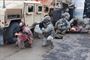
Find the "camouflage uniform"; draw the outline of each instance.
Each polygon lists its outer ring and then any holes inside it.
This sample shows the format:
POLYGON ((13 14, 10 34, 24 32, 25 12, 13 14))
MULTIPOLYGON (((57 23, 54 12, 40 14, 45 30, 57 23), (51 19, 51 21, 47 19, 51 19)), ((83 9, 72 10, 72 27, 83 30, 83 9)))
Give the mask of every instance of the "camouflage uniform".
POLYGON ((56 29, 57 27, 57 31, 55 32, 61 32, 59 33, 63 34, 69 29, 70 25, 66 18, 64 18, 60 19, 60 20, 56 22, 55 27, 56 29))
MULTIPOLYGON (((46 24, 46 27, 42 29, 43 31, 44 38, 43 41, 43 46, 49 45, 48 44, 48 39, 46 39, 50 36, 53 38, 55 34, 54 27, 52 23, 51 24, 51 20, 49 16, 48 15, 46 19, 44 19, 44 22, 46 22, 45 26, 46 24)), ((51 41, 50 39, 49 41, 51 41)), ((49 44, 51 44, 50 42, 49 44)))
POLYGON ((54 34, 54 28, 50 20, 52 19, 48 16, 45 16, 43 19, 42 24, 43 22, 43 26, 41 27, 40 28, 40 24, 36 25, 35 29, 33 30, 39 35, 40 39, 44 40, 43 41, 42 46, 46 46, 47 44, 47 39, 49 35, 50 37, 50 34, 53 38, 54 34))

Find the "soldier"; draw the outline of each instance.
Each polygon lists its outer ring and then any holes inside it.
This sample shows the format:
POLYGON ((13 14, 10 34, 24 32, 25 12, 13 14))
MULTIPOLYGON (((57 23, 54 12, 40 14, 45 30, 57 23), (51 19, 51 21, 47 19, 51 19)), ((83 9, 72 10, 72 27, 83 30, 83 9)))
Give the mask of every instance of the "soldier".
POLYGON ((43 41, 43 46, 51 45, 51 49, 53 46, 53 45, 52 41, 55 35, 54 27, 50 20, 47 20, 47 25, 46 23, 47 27, 43 29, 43 33, 45 38, 43 41))
POLYGON ((71 19, 70 24, 71 25, 70 32, 81 32, 83 28, 83 23, 84 25, 83 21, 80 21, 77 17, 73 17, 75 18, 71 19))
POLYGON ((39 36, 41 40, 42 38, 43 42, 42 46, 44 47, 48 45, 47 41, 48 43, 48 40, 52 41, 50 40, 53 39, 54 28, 51 22, 51 18, 49 16, 45 16, 42 22, 35 26, 34 32, 35 31, 39 36), (49 38, 50 38, 50 39, 49 40, 49 38))
POLYGON ((43 46, 47 46, 50 45, 52 49, 54 47, 53 44, 52 40, 53 40, 55 33, 53 24, 51 22, 51 18, 49 16, 45 16, 47 17, 44 19, 44 22, 46 22, 46 26, 47 27, 43 28, 43 32, 45 39, 43 39, 43 46))
POLYGON ((64 34, 70 27, 70 25, 68 21, 67 15, 63 14, 61 19, 60 20, 56 22, 55 26, 56 30, 57 28, 56 33, 60 32, 58 33, 64 34))

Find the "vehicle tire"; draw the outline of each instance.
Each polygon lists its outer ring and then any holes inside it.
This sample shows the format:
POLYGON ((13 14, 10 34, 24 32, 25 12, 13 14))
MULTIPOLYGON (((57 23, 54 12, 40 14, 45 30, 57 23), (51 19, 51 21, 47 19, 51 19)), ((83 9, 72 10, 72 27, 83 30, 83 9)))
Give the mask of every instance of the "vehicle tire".
POLYGON ((15 22, 13 23, 11 23, 11 24, 7 30, 7 42, 8 44, 12 44, 16 42, 16 38, 14 34, 20 30, 19 23, 15 22))

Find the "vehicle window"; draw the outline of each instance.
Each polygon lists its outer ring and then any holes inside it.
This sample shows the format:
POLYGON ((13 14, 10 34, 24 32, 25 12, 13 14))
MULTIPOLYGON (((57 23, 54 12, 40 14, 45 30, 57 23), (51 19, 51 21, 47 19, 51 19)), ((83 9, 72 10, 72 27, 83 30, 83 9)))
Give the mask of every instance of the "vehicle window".
POLYGON ((43 11, 42 10, 42 6, 39 6, 38 9, 39 12, 43 11))
POLYGON ((44 12, 48 12, 49 10, 49 8, 47 7, 45 7, 44 12))
POLYGON ((34 6, 29 6, 28 8, 28 12, 33 12, 34 8, 34 6))

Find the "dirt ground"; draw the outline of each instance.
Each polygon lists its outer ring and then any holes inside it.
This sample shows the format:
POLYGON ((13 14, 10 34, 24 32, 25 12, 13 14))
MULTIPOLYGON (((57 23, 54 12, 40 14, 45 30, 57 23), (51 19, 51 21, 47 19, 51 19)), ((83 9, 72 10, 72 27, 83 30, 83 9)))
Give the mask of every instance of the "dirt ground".
POLYGON ((40 40, 34 40, 33 47, 31 48, 22 49, 22 50, 17 47, 14 45, 12 45, 0 47, 0 60, 90 60, 90 34, 66 34, 63 39, 54 39, 53 41, 54 45, 54 49, 52 49, 52 50, 48 47, 45 48, 40 45, 42 45, 42 41, 40 40))

